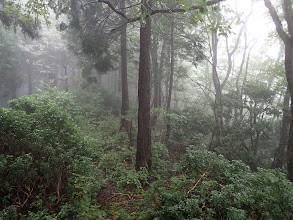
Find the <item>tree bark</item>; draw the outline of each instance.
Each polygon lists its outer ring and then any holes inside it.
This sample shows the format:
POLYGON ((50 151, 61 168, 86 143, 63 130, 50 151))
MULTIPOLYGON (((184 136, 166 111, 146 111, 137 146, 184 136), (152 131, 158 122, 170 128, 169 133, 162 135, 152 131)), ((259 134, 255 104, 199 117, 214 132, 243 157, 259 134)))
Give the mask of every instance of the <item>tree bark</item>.
POLYGON ((285 47, 285 69, 288 86, 291 98, 291 108, 289 136, 288 140, 287 157, 287 163, 288 179, 293 182, 293 110, 292 106, 293 100, 293 36, 293 28, 292 19, 293 15, 292 4, 292 0, 283 0, 283 5, 284 17, 287 23, 288 27, 289 35, 285 32, 281 21, 275 9, 270 0, 264 0, 265 5, 268 9, 271 16, 275 24, 278 34, 284 43, 285 47))
POLYGON ((288 175, 288 179, 293 182, 293 110, 292 106, 293 100, 293 68, 292 64, 293 60, 293 40, 291 36, 290 42, 286 42, 285 45, 285 67, 287 80, 291 98, 291 110, 289 135, 287 153, 287 165, 288 175))
POLYGON ((143 167, 148 168, 146 169, 151 170, 152 166, 152 157, 151 138, 150 115, 150 50, 151 28, 151 20, 149 15, 151 6, 151 1, 146 0, 142 0, 142 13, 146 15, 145 24, 141 24, 140 31, 140 48, 139 69, 138 92, 138 99, 139 103, 138 112, 138 132, 137 141, 136 164, 136 170, 139 171, 143 167))
POLYGON ((164 37, 161 51, 160 61, 159 72, 158 71, 159 75, 158 89, 159 94, 157 95, 159 95, 158 106, 161 107, 162 105, 162 78, 163 72, 166 56, 166 52, 165 52, 167 44, 166 45, 166 40, 164 37))
POLYGON ((214 108, 215 118, 219 131, 219 135, 218 137, 221 143, 221 140, 224 135, 224 129, 223 116, 223 112, 222 97, 221 86, 217 71, 217 59, 218 59, 217 55, 218 49, 217 51, 218 43, 218 38, 217 33, 212 33, 212 41, 213 61, 213 67, 212 71, 213 75, 213 81, 216 93, 215 98, 215 103, 214 108))
MULTIPOLYGON (((121 125, 120 130, 124 129, 127 132, 130 142, 132 142, 131 122, 126 118, 128 114, 129 108, 129 98, 128 89, 127 68, 127 39, 126 33, 127 29, 127 25, 124 25, 121 29, 121 82, 122 94, 121 119, 121 125)), ((125 0, 121 0, 121 9, 125 14, 125 0)))
MULTIPOLYGON (((170 49, 171 54, 170 55, 170 78, 168 95, 167 100, 166 111, 169 111, 171 106, 172 91, 173 87, 174 71, 174 18, 172 18, 171 29, 170 49)), ((166 137, 166 141, 167 143, 170 137, 171 130, 170 117, 167 117, 167 122, 166 137)))
MULTIPOLYGON (((141 0, 141 15, 133 18, 128 18, 126 14, 116 9, 114 5, 109 1, 100 0, 99 2, 107 5, 112 11, 126 19, 126 21, 120 27, 128 23, 137 21, 141 20, 140 33, 140 54, 139 65, 138 100, 139 104, 138 111, 138 130, 137 141, 136 164, 136 170, 140 170, 141 167, 145 167, 151 171, 152 159, 151 138, 150 115, 150 50, 151 28, 151 21, 150 16, 159 13, 186 12, 185 8, 176 8, 156 9, 152 10, 152 0, 141 0)), ((204 3, 208 6, 216 4, 225 0, 211 0, 204 3)), ((194 4, 189 7, 189 10, 196 10, 202 8, 202 4, 194 4)), ((113 32, 116 29, 112 29, 113 32)))
POLYGON ((289 90, 287 87, 286 93, 284 97, 282 109, 283 113, 283 117, 281 127, 280 134, 280 138, 279 145, 275 152, 274 160, 272 166, 274 168, 282 168, 284 164, 284 159, 285 148, 288 142, 288 138, 290 119, 290 114, 289 107, 290 95, 289 90))
MULTIPOLYGON (((158 35, 155 33, 153 33, 152 52, 152 66, 153 78, 154 84, 153 82, 154 88, 154 101, 153 99, 154 104, 154 108, 158 108, 159 106, 159 74, 158 55, 158 35)), ((153 128, 156 124, 158 115, 156 114, 155 113, 152 117, 151 124, 153 128)))

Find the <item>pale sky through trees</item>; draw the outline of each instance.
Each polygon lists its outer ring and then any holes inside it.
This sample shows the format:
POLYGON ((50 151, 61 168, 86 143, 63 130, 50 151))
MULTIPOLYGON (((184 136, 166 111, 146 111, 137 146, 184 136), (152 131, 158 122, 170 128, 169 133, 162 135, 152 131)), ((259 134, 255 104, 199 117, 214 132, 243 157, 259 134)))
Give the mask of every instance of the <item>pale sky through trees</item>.
MULTIPOLYGON (((252 53, 255 54, 266 54, 275 59, 278 55, 280 45, 278 41, 275 37, 276 36, 274 24, 269 15, 267 9, 264 4, 263 0, 259 1, 255 1, 253 7, 253 13, 248 23, 247 28, 248 37, 251 41, 251 39, 257 39, 257 43, 252 53)), ((233 7, 235 7, 235 2, 237 5, 238 11, 248 15, 251 7, 251 0, 236 0, 228 3, 233 7)), ((273 4, 276 1, 272 1, 273 4)))

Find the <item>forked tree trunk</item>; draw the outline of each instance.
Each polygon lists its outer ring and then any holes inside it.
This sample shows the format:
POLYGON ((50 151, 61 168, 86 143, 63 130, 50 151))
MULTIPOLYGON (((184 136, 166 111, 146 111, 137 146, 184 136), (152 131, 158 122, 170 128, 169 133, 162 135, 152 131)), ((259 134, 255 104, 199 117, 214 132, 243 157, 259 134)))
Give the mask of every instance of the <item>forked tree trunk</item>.
MULTIPOLYGON (((151 138, 150 115, 150 50, 151 28, 151 21, 150 16, 147 15, 145 19, 145 24, 141 24, 140 31, 140 48, 139 69, 138 92, 138 99, 139 103, 138 112, 138 132, 137 141, 136 164, 136 170, 139 171, 143 167, 148 168, 146 169, 151 170, 152 164, 152 157, 151 138)), ((150 9, 151 5, 151 1, 146 0, 142 0, 142 12, 147 14, 150 9)))

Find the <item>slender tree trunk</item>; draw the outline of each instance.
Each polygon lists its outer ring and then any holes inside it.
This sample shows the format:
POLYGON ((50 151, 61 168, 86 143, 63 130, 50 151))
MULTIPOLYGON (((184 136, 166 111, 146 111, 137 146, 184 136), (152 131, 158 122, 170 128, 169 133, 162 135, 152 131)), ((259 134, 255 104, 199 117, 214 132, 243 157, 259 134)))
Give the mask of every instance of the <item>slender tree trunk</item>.
MULTIPOLYGON (((102 86, 102 75, 99 73, 97 73, 97 84, 98 88, 101 88, 102 86)), ((109 81, 110 81, 110 80, 109 79, 109 81)), ((110 87, 110 86, 109 85, 109 87, 110 87)))
MULTIPOLYGON (((167 100, 166 111, 169 111, 171 106, 172 91, 173 87, 174 69, 174 18, 172 18, 171 29, 170 52, 171 50, 170 59, 170 78, 168 95, 167 100)), ((167 117, 167 122, 166 137, 166 141, 167 143, 170 137, 171 129, 170 119, 171 118, 167 117)))
POLYGON ((28 78, 28 93, 30 96, 33 92, 32 89, 33 91, 32 80, 32 71, 31 67, 29 63, 27 63, 28 78))
MULTIPOLYGON (((125 24, 121 29, 121 78, 122 98, 121 117, 122 117, 121 121, 121 125, 120 129, 125 129, 128 135, 130 142, 132 142, 131 126, 131 122, 128 120, 126 118, 128 114, 129 108, 129 98, 128 89, 127 68, 127 37, 126 35, 127 27, 125 24)), ((121 0, 121 9, 124 14, 125 12, 125 0, 121 0)))
POLYGON ((69 89, 68 84, 68 76, 67 65, 62 66, 64 67, 65 82, 65 90, 67 93, 69 89))
POLYGON ((251 52, 255 44, 255 42, 249 49, 248 51, 246 63, 245 72, 243 80, 241 90, 240 88, 239 101, 240 101, 239 106, 239 110, 240 108, 239 113, 240 119, 243 119, 243 98, 244 88, 246 84, 247 80, 248 70, 249 65, 250 57, 251 52))
MULTIPOLYGON (((154 101, 153 99, 154 104, 154 108, 158 108, 159 106, 159 75, 158 56, 158 35, 155 33, 153 33, 152 52, 152 62, 153 76, 154 84, 153 82, 154 88, 154 101)), ((155 113, 152 117, 151 124, 153 128, 156 124, 158 115, 156 114, 155 113)))
POLYGON ((7 82, 9 86, 11 92, 10 95, 10 99, 15 99, 16 97, 17 86, 16 79, 16 74, 13 70, 12 72, 9 76, 9 81, 7 82))
POLYGON ((284 97, 282 109, 283 113, 283 117, 281 125, 279 147, 276 149, 274 159, 272 166, 274 168, 282 168, 284 164, 284 159, 285 148, 288 142, 288 138, 290 119, 290 114, 289 107, 290 95, 289 90, 287 87, 286 93, 284 97))
POLYGON ((285 47, 285 68, 287 81, 290 94, 291 98, 291 108, 289 136, 288 140, 287 159, 287 163, 288 179, 293 183, 293 110, 292 106, 293 102, 293 36, 293 27, 292 18, 293 14, 292 5, 292 1, 287 0, 283 0, 283 7, 284 17, 287 23, 289 35, 284 29, 281 21, 278 15, 276 10, 272 4, 270 0, 264 0, 265 5, 268 9, 271 16, 275 24, 278 34, 284 43, 285 47))
POLYGON ((287 156, 288 179, 293 182, 293 110, 292 106, 293 100, 293 39, 290 39, 290 41, 288 40, 285 44, 285 63, 286 75, 288 83, 288 87, 290 92, 291 100, 291 107, 290 126, 288 143, 287 156))
POLYGON ((203 106, 203 107, 202 111, 206 113, 209 112, 210 106, 210 102, 209 98, 212 84, 212 82, 210 78, 209 62, 207 59, 205 62, 205 74, 207 77, 205 85, 206 89, 207 87, 206 97, 208 97, 205 102, 203 106))
POLYGON ((121 69, 121 65, 120 67, 119 71, 118 75, 119 73, 118 80, 119 78, 118 87, 118 93, 120 94, 121 93, 122 95, 122 79, 121 81, 122 76, 121 69))
MULTIPOLYGON (((151 28, 151 21, 150 16, 147 15, 145 19, 145 25, 141 24, 140 31, 140 48, 139 69, 138 92, 139 105, 138 110, 138 132, 137 141, 136 164, 136 170, 139 171, 143 167, 148 168, 146 169, 151 170, 152 166, 152 155, 151 138, 150 115, 150 50, 151 28)), ((142 13, 147 13, 148 15, 151 5, 151 1, 146 0, 142 0, 142 13)))
MULTIPOLYGON (((236 80, 236 88, 237 106, 235 109, 235 118, 238 118, 238 115, 241 119, 242 117, 243 109, 243 105, 242 94, 243 88, 244 87, 240 88, 240 81, 243 71, 243 69, 246 58, 248 46, 247 39, 247 33, 246 28, 245 26, 244 37, 245 41, 244 50, 240 67, 236 80), (238 111, 239 109, 239 113, 238 111)), ((248 55, 247 62, 247 68, 248 66, 249 56, 248 55)), ((243 79, 243 87, 245 83, 243 79)), ((246 72, 247 74, 247 70, 246 68, 246 72)), ((246 81, 246 77, 244 77, 245 79, 246 81)))
MULTIPOLYGON (((165 111, 167 108, 167 106, 169 91, 170 75, 170 71, 167 71, 165 82, 165 94, 163 98, 164 106, 165 111)), ((168 67, 170 63, 171 55, 170 55, 171 53, 170 48, 171 50, 170 45, 168 48, 167 46, 166 54, 167 54, 166 58, 166 62, 165 63, 167 67, 168 67)))
POLYGON ((221 143, 221 140, 224 135, 223 114, 222 97, 221 86, 217 71, 217 56, 218 38, 217 33, 212 33, 212 40, 213 60, 213 71, 212 69, 213 75, 213 81, 216 93, 215 100, 214 113, 215 111, 215 118, 219 132, 219 139, 221 143))
POLYGON ((160 64, 158 74, 159 72, 158 78, 159 82, 158 83, 158 88, 159 86, 158 90, 159 94, 157 95, 159 95, 158 106, 161 107, 162 105, 162 77, 163 69, 164 69, 163 67, 165 62, 166 56, 166 52, 165 52, 167 44, 166 45, 166 40, 164 37, 161 51, 160 62, 160 64))

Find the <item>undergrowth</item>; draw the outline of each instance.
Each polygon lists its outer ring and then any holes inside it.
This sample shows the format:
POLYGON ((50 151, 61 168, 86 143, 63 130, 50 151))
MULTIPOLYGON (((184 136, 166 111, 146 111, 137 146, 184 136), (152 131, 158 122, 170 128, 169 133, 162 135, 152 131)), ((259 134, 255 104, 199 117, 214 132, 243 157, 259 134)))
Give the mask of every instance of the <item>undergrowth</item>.
MULTIPOLYGON (((129 142, 127 134, 120 131, 120 118, 112 112, 117 111, 115 96, 105 103, 103 91, 91 91, 74 95, 51 88, 37 95, 25 96, 10 103, 10 109, 0 109, 0 190, 0 219, 190 219, 290 219, 293 211, 293 187, 280 170, 259 169, 255 172, 251 172, 248 166, 240 161, 230 161, 214 153, 189 147, 181 160, 161 142, 153 142, 153 171, 143 169, 135 172, 135 146, 129 142), (94 107, 85 104, 90 100, 95 101, 94 107), (108 108, 109 112, 103 112, 104 104, 108 108)), ((185 118, 178 133, 178 138, 185 127, 191 135, 192 126, 187 127, 185 118)), ((190 142, 195 143, 200 139, 190 136, 190 142)))

